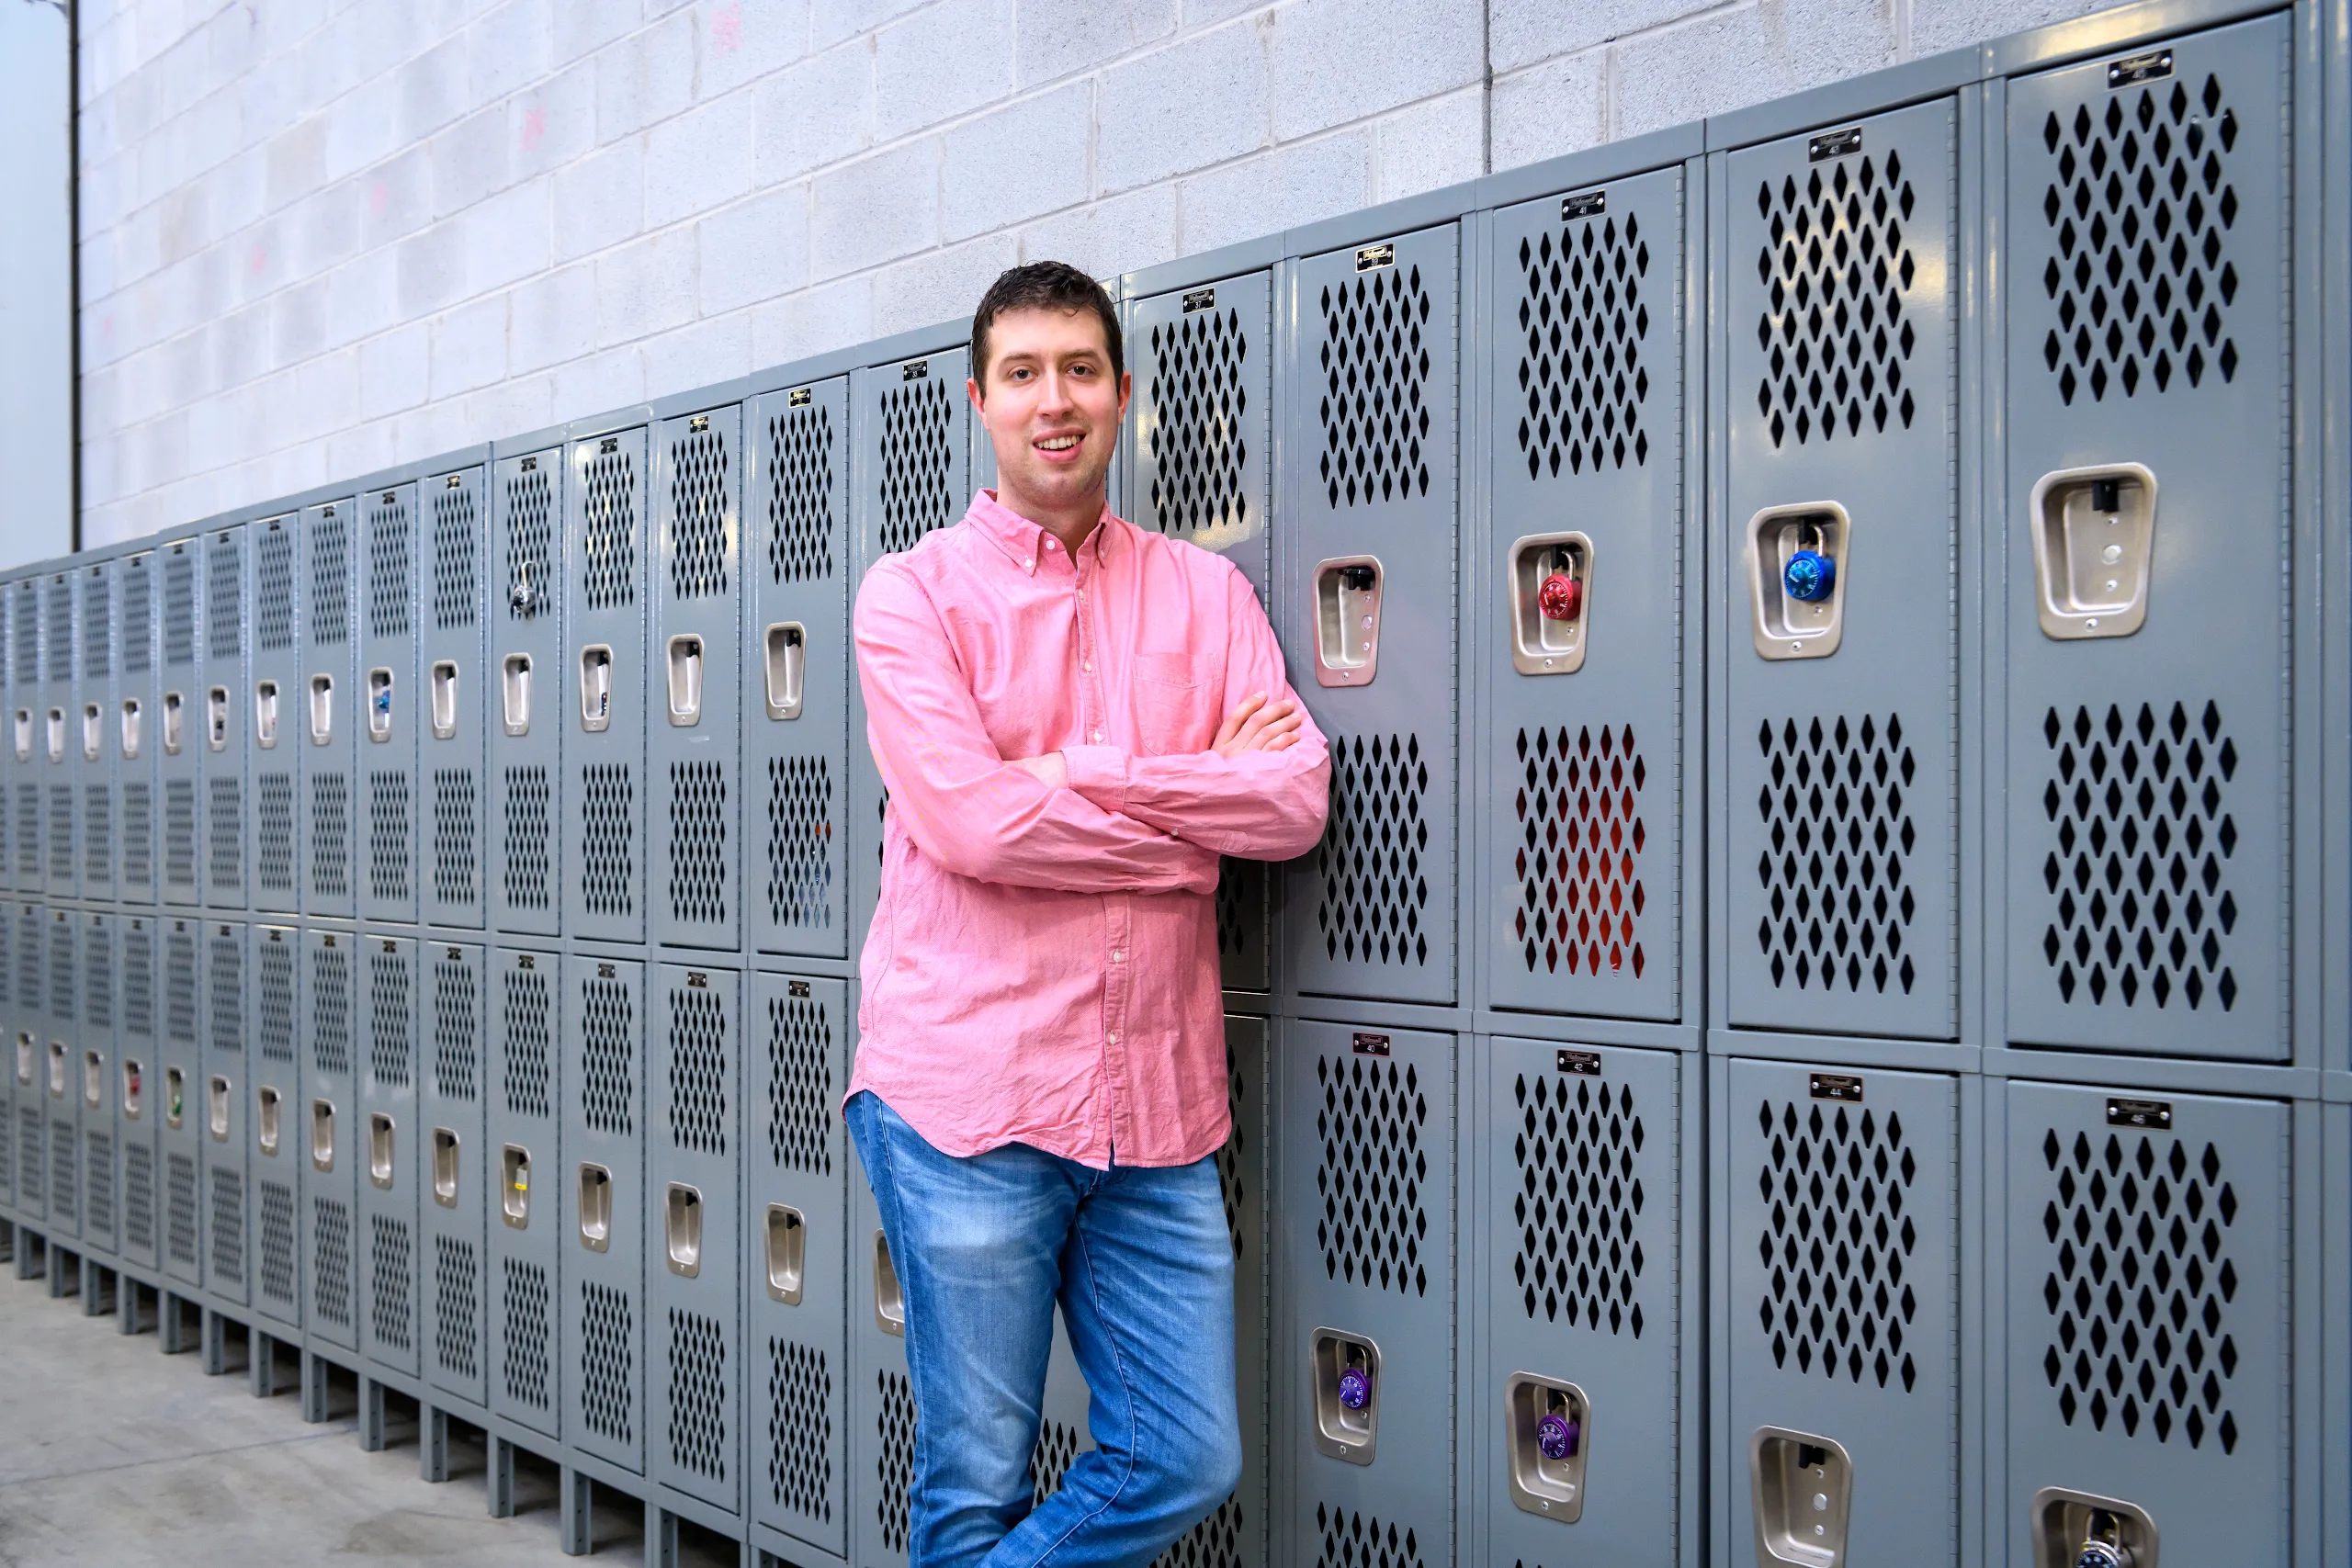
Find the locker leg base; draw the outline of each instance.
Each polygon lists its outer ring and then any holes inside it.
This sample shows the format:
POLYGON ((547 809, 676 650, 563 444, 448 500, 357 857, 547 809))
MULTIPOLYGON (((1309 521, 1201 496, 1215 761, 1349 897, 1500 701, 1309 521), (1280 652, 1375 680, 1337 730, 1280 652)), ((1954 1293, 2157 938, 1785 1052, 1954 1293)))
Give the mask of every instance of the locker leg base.
POLYGON ((43 1240, 39 1235, 19 1225, 15 1238, 14 1258, 16 1278, 21 1280, 31 1279, 40 1274, 45 1261, 43 1240))
POLYGON ((232 1325, 225 1315, 209 1308, 201 1311, 200 1325, 202 1369, 207 1377, 221 1376, 231 1370, 227 1353, 228 1331, 232 1325))
POLYGON ((125 1337, 135 1336, 144 1331, 144 1304, 145 1287, 127 1274, 118 1273, 116 1286, 116 1314, 118 1332, 125 1337))
POLYGON ((364 1452, 379 1452, 387 1446, 386 1432, 385 1390, 383 1384, 362 1374, 358 1380, 359 1427, 360 1446, 364 1452))
POLYGON ((0 1220, 0 1262, 13 1261, 16 1250, 17 1227, 13 1221, 0 1220))
POLYGON ((495 1518, 511 1518, 514 1512, 514 1448, 494 1433, 485 1430, 485 1477, 486 1506, 489 1517, 495 1518))
POLYGON ((448 1416, 446 1412, 420 1402, 418 1421, 419 1466, 420 1479, 428 1483, 444 1483, 449 1477, 448 1439, 448 1416))
POLYGON ((249 1331, 248 1348, 249 1383, 254 1398, 273 1399, 281 1387, 277 1376, 277 1354, 281 1341, 255 1327, 249 1331))
POLYGON ((329 1364, 322 1358, 305 1351, 301 1358, 300 1383, 301 1418, 305 1423, 319 1424, 330 1419, 329 1364))
POLYGON ((192 1303, 164 1287, 158 1291, 158 1321, 159 1350, 166 1356, 186 1353, 194 1347, 187 1332, 187 1311, 192 1303))
POLYGON ((644 1568, 677 1568, 679 1557, 679 1521, 677 1517, 649 1500, 645 1505, 644 1568))
POLYGON ((559 1468, 559 1521, 560 1549, 568 1557, 591 1554, 594 1547, 594 1483, 591 1478, 567 1464, 559 1468))
POLYGON ((69 1258, 78 1266, 79 1259, 52 1245, 49 1249, 47 1278, 48 1295, 52 1299, 60 1299, 79 1290, 79 1267, 68 1267, 69 1258))
POLYGON ((84 1316, 99 1316, 111 1306, 111 1293, 108 1287, 111 1271, 85 1254, 80 1259, 79 1291, 84 1316))

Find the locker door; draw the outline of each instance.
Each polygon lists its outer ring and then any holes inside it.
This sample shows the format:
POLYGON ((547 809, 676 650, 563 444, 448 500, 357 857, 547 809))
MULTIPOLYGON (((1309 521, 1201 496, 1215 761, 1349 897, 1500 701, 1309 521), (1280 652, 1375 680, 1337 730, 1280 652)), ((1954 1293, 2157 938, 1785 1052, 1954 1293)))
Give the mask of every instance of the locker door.
MULTIPOLYGON (((157 1020, 158 922, 151 913, 133 911, 123 914, 118 924, 120 968, 115 1101, 119 1164, 116 1182, 119 1203, 122 1254, 126 1264, 150 1271, 159 1267, 159 1188, 157 1160, 161 1075, 157 1020)), ((0 1179, 5 1179, 5 1148, 0 1148, 0 1179)))
POLYGON ((853 1258, 846 1198, 849 1139, 837 1108, 847 1082, 849 1023, 842 981, 752 976, 742 1230, 745 1240, 743 1303, 746 1398, 751 1410, 751 1521, 837 1557, 847 1553, 849 1451, 846 1269, 853 1258))
POLYGON ((1937 101, 1736 152, 1722 165, 1731 192, 1724 301, 1730 423, 1721 530, 1728 722, 1725 819, 1731 1024, 1947 1040, 1957 1030, 1957 513, 1955 105, 1937 101))
POLYGON ((75 1238, 81 1235, 82 1204, 77 1082, 80 975, 76 923, 72 910, 52 905, 44 909, 42 919, 47 960, 44 994, 42 1080, 47 1125, 44 1147, 47 1170, 44 1213, 47 1232, 59 1238, 75 1238))
MULTIPOLYGON (((203 1135, 199 995, 201 925, 195 916, 174 914, 162 919, 164 1035, 162 1039, 158 1130, 163 1161, 164 1268, 168 1280, 193 1290, 203 1282, 198 1174, 203 1135)), ((34 1195, 20 1173, 19 1207, 29 1207, 34 1195)))
MULTIPOLYGON (((31 1032, 31 1019, 18 978, 17 908, 10 905, 0 908, 0 1053, 6 1055, 0 1062, 0 1209, 12 1220, 18 1216, 17 1118, 19 1100, 30 1093, 34 1043, 31 1032)), ((6 604, 6 589, 0 586, 0 605, 6 604)))
POLYGON ((570 494, 565 544, 568 667, 561 676, 560 701, 569 711, 567 757, 576 870, 566 881, 568 931, 574 935, 626 943, 644 941, 646 877, 645 696, 648 686, 644 591, 648 472, 647 432, 639 428, 571 443, 569 457, 570 494))
POLYGON ((1290 1561, 1338 1562, 1403 1551, 1402 1561, 1440 1565, 1453 1561, 1454 1041, 1453 1036, 1286 1021, 1276 1155, 1282 1168, 1277 1212, 1317 1221, 1282 1227, 1283 1297, 1275 1312, 1277 1362, 1289 1370, 1273 1402, 1289 1493, 1273 1503, 1290 1561))
POLYGON ((862 750, 865 739, 848 732, 847 705, 854 675, 845 587, 850 572, 848 514, 851 461, 848 378, 769 394, 752 403, 744 439, 752 467, 747 511, 757 518, 744 558, 747 580, 742 709, 745 726, 744 859, 761 879, 744 890, 752 948, 756 951, 842 959, 846 953, 843 803, 851 743, 862 750))
POLYGON ((650 1474, 660 1482, 733 1515, 741 1506, 743 1346, 737 1237, 743 1233, 739 1176, 742 1165, 743 1051, 739 972, 665 964, 657 969, 659 994, 654 1027, 660 1031, 667 1071, 651 1077, 648 1111, 644 1264, 650 1338, 662 1348, 650 1382, 650 1474))
POLYGON ((115 561, 103 559, 80 570, 77 684, 69 715, 70 743, 79 781, 80 897, 85 900, 113 902, 119 896, 117 860, 119 835, 115 809, 114 750, 108 731, 115 701, 115 561))
POLYGON ((365 550, 354 706, 365 811, 365 851, 360 857, 358 899, 363 919, 413 924, 418 918, 419 793, 416 777, 418 739, 426 719, 424 694, 416 664, 418 613, 417 486, 405 483, 362 497, 365 550))
POLYGON ((306 739, 302 716, 306 696, 299 618, 304 586, 298 567, 302 515, 291 513, 250 524, 254 561, 252 690, 254 793, 250 859, 254 908, 273 913, 292 914, 301 909, 300 846, 298 786, 306 739))
POLYGON ((655 942, 664 945, 735 951, 741 941, 741 852, 732 834, 740 803, 741 638, 740 513, 743 459, 740 404, 663 422, 657 434, 654 630, 646 711, 649 781, 655 794, 648 894, 655 942))
POLYGON ((115 767, 119 847, 117 863, 119 895, 125 905, 153 906, 159 897, 156 872, 155 760, 157 749, 156 621, 158 559, 152 548, 130 555, 119 564, 120 631, 117 705, 109 723, 115 767))
POLYGON ((563 1364, 562 1409, 567 1440, 600 1458, 641 1474, 646 1446, 645 1363, 648 1317, 643 1234, 646 1129, 645 975, 643 964, 574 956, 563 960, 562 1036, 567 1068, 562 1077, 562 1156, 560 1182, 563 1364))
POLYGON ((366 1051, 358 1068, 358 1216, 366 1230, 366 1307, 359 1345, 369 1360, 413 1378, 419 1373, 420 1272, 416 1058, 421 993, 416 941, 370 931, 361 939, 368 969, 362 1016, 366 1051))
POLYGON ((257 1314, 288 1330, 300 1331, 304 1322, 301 1234, 302 1173, 309 1149, 307 1111, 303 1100, 300 1049, 309 1032, 301 1007, 302 935, 295 926, 256 923, 252 928, 254 1018, 251 1105, 254 1258, 253 1304, 257 1314))
POLYGON ((567 695, 561 628, 562 461, 559 448, 499 460, 495 476, 488 666, 483 671, 490 772, 488 775, 492 923, 502 931, 551 935, 560 931, 558 825, 563 818, 560 756, 567 695))
POLYGON ((12 1117, 16 1213, 37 1224, 41 1216, 45 1190, 47 1023, 42 1002, 46 959, 46 935, 40 905, 29 901, 12 906, 7 912, 15 977, 13 995, 16 1002, 10 1031, 14 1056, 12 1117))
POLYGON ((206 1296, 213 1303, 235 1310, 250 1302, 247 1150, 250 1088, 246 1071, 246 1017, 247 927, 241 921, 211 920, 205 925, 204 1037, 201 1095, 206 1296))
POLYGON ((492 1055, 485 1087, 488 1122, 484 1143, 490 1300, 489 1381, 491 1411, 552 1438, 559 1432, 559 1397, 563 1369, 558 1335, 560 1246, 568 1216, 561 1194, 569 1175, 560 1162, 558 1021, 560 962, 553 953, 499 948, 492 954, 497 990, 490 1004, 492 1055))
POLYGON ((480 930, 484 923, 485 821, 489 811, 484 770, 490 673, 484 661, 483 474, 477 467, 426 480, 423 494, 430 508, 429 565, 420 615, 418 781, 427 818, 424 864, 419 873, 422 918, 433 925, 480 930))
POLYGON ((302 1269, 310 1292, 305 1323, 313 1337, 350 1352, 358 1350, 360 1243, 356 1213, 361 1144, 354 1054, 358 1034, 356 937, 349 929, 305 926, 302 932, 303 969, 300 985, 308 1017, 308 1045, 301 1066, 300 1145, 306 1167, 301 1179, 303 1208, 300 1215, 302 1269))
MULTIPOLYGON (((161 692, 156 727, 162 817, 162 898, 166 906, 187 907, 198 903, 201 890, 197 827, 204 705, 198 592, 200 540, 183 537, 162 546, 161 692)), ((26 886, 28 829, 33 798, 20 783, 18 823, 19 886, 26 886)), ((22 651, 28 595, 20 594, 11 630, 22 651)))
POLYGON ((1495 215, 1491 290, 1497 326, 1488 365, 1492 402, 1503 414, 1493 447, 1486 665, 1493 695, 1481 848, 1494 893, 1482 917, 1497 1006, 1671 1021, 1679 1016, 1685 488, 1683 467, 1684 175, 1671 167, 1600 188, 1541 199, 1495 215))
POLYGON ((14 891, 17 886, 16 813, 17 787, 31 752, 32 717, 26 676, 18 672, 17 639, 10 630, 18 587, 15 579, 0 579, 0 715, 5 715, 7 734, 5 745, 0 745, 0 889, 14 891))
POLYGON ((1485 1149, 1477 1190, 1489 1268, 1484 1297, 1487 1352, 1464 1425, 1473 1454, 1498 1454, 1499 1463, 1477 1464, 1479 1494, 1469 1501, 1485 1517, 1489 1560, 1672 1561, 1679 1529, 1681 1406, 1680 1160, 1684 1144, 1679 1056, 1662 1052, 1585 1049, 1498 1039, 1488 1042, 1483 1112, 1475 1116, 1485 1149))
MULTIPOLYGON (((957 348, 858 372, 851 378, 854 458, 854 548, 859 575, 882 556, 910 548, 927 533, 958 522, 972 498, 974 453, 987 446, 986 435, 971 423, 966 385, 969 373, 968 350, 957 348)), ((846 656, 851 668, 850 755, 851 901, 849 936, 853 959, 862 948, 878 896, 888 797, 866 736, 865 706, 855 685, 854 648, 846 656)))
POLYGON ((1300 455, 1292 480, 1295 541, 1273 614, 1295 682, 1332 746, 1331 816, 1323 843, 1284 871, 1286 984, 1308 992, 1445 1003, 1454 998, 1455 848, 1455 605, 1458 235, 1451 225, 1297 263, 1293 448, 1300 455))
POLYGON ((1731 1496, 1733 1563, 1761 1562, 1766 1536, 1840 1551, 1838 1561, 1954 1560, 1958 1549, 1957 1090, 1952 1078, 1895 1072, 1831 1073, 1778 1062, 1734 1061, 1729 1066, 1727 1172, 1729 1258, 1728 1426, 1718 1449, 1731 1496), (1804 1499, 1815 1492, 1843 1501, 1813 1518, 1804 1499), (1802 1491, 1787 1483, 1802 1469, 1809 1484, 1802 1491))
MULTIPOLYGON (((2135 1506, 2155 1528, 2165 1562, 2285 1562, 2290 1553, 2290 1213, 2285 1175, 2292 1168, 2290 1107, 2274 1102, 2177 1096, 2158 1100, 2100 1089, 2018 1082, 2008 1086, 2007 1180, 2008 1485, 2000 1529, 2015 1568, 2035 1563, 2034 1540, 2064 1530, 2064 1502, 2042 1495, 2050 1486, 2135 1506)), ((2080 1537, 2062 1540, 2052 1561, 2074 1562, 2080 1537)))
POLYGON ((2004 478, 2007 703, 2007 1037, 2017 1041, 2140 1052, 2280 1060, 2290 1055, 2290 638, 2293 600, 2289 246, 2290 17, 2284 12, 2172 41, 2132 59, 2094 61, 2014 82, 2008 96, 2007 248, 2007 470, 2004 478))
POLYGON ((905 1357, 905 1308, 874 1198, 853 1144, 843 1139, 850 1170, 850 1248, 848 1261, 853 1427, 850 1443, 851 1561, 858 1568, 895 1568, 908 1562, 917 1418, 914 1393, 905 1357))
POLYGON ((111 1264, 120 1254, 119 1203, 116 1184, 115 1073, 118 1021, 115 985, 118 963, 115 915, 85 910, 75 917, 81 968, 81 1022, 69 1088, 80 1122, 79 1158, 85 1252, 111 1264))
POLYGON ((63 900, 77 897, 78 861, 75 828, 78 810, 74 726, 75 633, 74 573, 51 572, 42 581, 42 687, 40 737, 40 768, 45 805, 45 849, 42 888, 50 898, 63 900))
POLYGON ((424 1288, 429 1305, 423 1334, 425 1378, 432 1385, 478 1404, 487 1404, 485 1212, 495 1197, 485 1184, 484 1124, 485 1058, 488 994, 483 951, 478 944, 428 943, 429 1034, 422 1073, 415 1156, 420 1173, 423 1266, 430 1270, 424 1288))
POLYGON ((243 911, 248 901, 245 863, 246 735, 249 723, 245 608, 250 597, 244 526, 213 530, 204 540, 205 656, 201 727, 205 863, 203 897, 208 908, 243 911))
POLYGON ((307 590, 299 620, 302 654, 295 721, 300 762, 301 859, 304 912, 313 916, 349 919, 355 912, 354 780, 355 729, 359 727, 361 702, 355 678, 355 582, 361 548, 355 501, 345 499, 304 509, 300 573, 307 590))
MULTIPOLYGON (((1271 349, 1272 275, 1261 271, 1135 302, 1126 341, 1135 389, 1125 446, 1131 464, 1125 512, 1132 521, 1224 555, 1240 569, 1264 603, 1270 594, 1271 349)), ((1223 984, 1227 988, 1262 991, 1269 987, 1266 871, 1261 862, 1226 861, 1216 903, 1223 984)))

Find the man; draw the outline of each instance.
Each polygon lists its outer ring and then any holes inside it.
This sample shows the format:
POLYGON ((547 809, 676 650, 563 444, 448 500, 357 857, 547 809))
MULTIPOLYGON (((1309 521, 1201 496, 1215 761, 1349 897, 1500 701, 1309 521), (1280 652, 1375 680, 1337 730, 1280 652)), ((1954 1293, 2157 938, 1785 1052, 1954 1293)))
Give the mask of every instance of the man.
POLYGON ((1041 262, 1004 273, 975 312, 969 397, 996 452, 1000 489, 978 493, 963 521, 874 566, 858 597, 854 633, 872 748, 889 792, 880 899, 864 952, 860 1046, 845 1107, 904 1294, 918 1420, 910 1551, 916 1568, 1144 1564, 1228 1495, 1240 1473, 1233 1346, 1233 1261, 1214 1160, 1229 1123, 1212 896, 1222 855, 1287 860, 1317 842, 1326 818, 1329 753, 1285 680, 1277 643, 1250 587, 1229 561, 1121 521, 1107 510, 1105 479, 1129 389, 1116 315, 1100 286, 1073 267, 1041 262), (1030 1475, 1057 1301, 1089 1389, 1094 1443, 1034 1512, 1030 1475))

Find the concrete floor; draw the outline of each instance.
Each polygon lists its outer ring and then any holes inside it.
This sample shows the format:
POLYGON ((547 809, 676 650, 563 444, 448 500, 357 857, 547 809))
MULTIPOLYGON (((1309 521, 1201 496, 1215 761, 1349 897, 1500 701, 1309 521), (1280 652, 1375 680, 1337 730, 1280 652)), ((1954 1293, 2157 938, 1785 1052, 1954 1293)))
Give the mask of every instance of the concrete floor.
MULTIPOLYGON (((113 1314, 85 1318, 78 1297, 51 1298, 44 1279, 19 1280, 0 1266, 0 1566, 100 1563, 111 1568, 248 1568, 261 1562, 435 1563, 459 1562, 489 1568, 539 1568, 568 1562, 557 1546, 554 1471, 518 1466, 515 1517, 501 1520, 486 1516, 481 1445, 452 1438, 451 1481, 433 1485, 420 1481, 413 1420, 392 1427, 390 1447, 370 1454, 359 1447, 351 1390, 337 1386, 334 1420, 303 1425, 289 1359, 275 1399, 254 1399, 242 1370, 208 1379, 197 1353, 162 1356, 155 1333, 119 1337, 113 1314)), ((641 1520, 633 1502, 598 1511, 596 1558, 612 1563, 642 1561, 641 1520)), ((232 1347, 231 1365, 242 1366, 242 1347, 232 1347)))

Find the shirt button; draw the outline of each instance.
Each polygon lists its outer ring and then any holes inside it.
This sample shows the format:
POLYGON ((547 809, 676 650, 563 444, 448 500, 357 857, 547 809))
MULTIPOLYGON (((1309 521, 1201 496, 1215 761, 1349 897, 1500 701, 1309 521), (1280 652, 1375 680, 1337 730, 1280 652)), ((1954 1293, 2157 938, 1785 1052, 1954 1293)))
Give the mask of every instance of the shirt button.
POLYGON ((1114 1032, 1111 1032, 1107 1037, 1108 1043, 1116 1044, 1118 1041, 1118 1034, 1114 1032))
POLYGON ((1082 671, 1090 674, 1093 672, 1093 666, 1091 661, 1084 661, 1082 664, 1082 671))
POLYGON ((1058 547, 1057 540, 1049 537, 1045 542, 1045 547, 1049 550, 1053 550, 1058 547))
POLYGON ((1101 743, 1103 739, 1103 732, 1099 728, 1091 731, 1091 739, 1094 743, 1101 743))
POLYGON ((1114 950, 1111 956, 1114 963, 1123 963, 1125 956, 1124 950, 1114 950))

